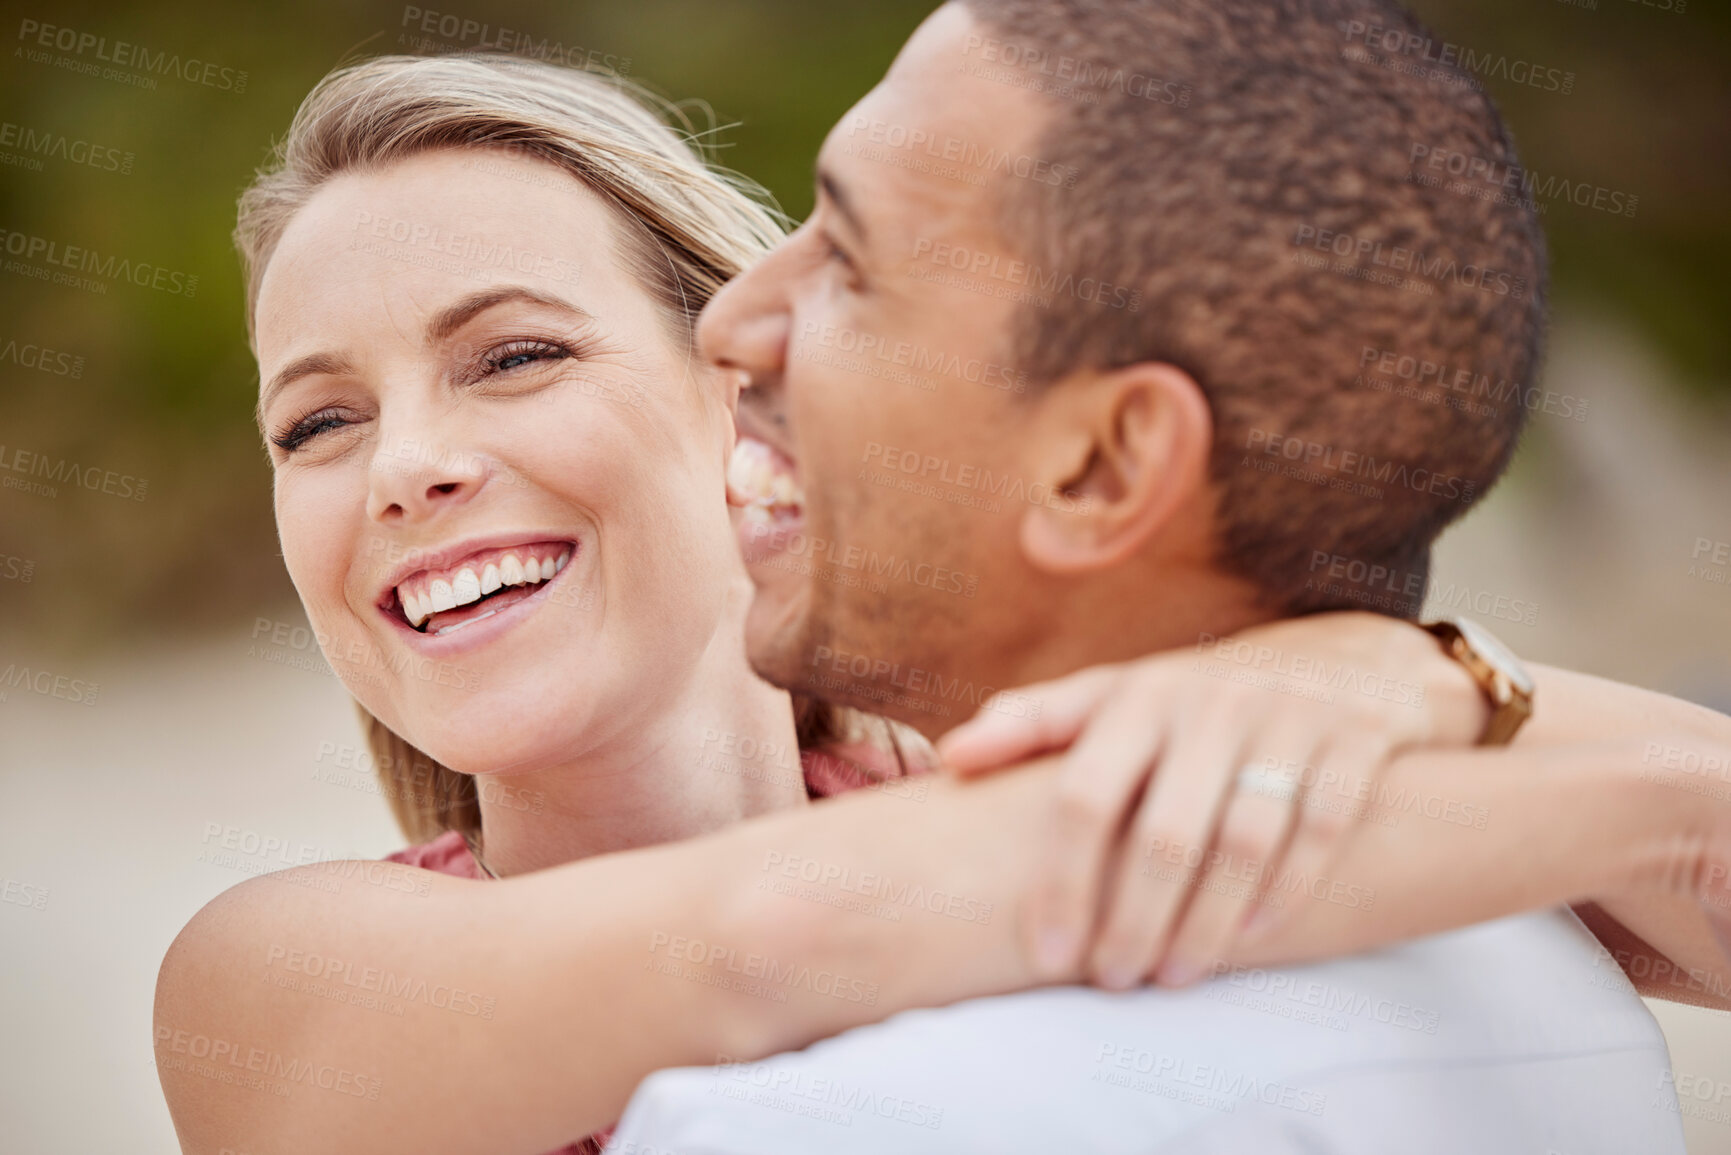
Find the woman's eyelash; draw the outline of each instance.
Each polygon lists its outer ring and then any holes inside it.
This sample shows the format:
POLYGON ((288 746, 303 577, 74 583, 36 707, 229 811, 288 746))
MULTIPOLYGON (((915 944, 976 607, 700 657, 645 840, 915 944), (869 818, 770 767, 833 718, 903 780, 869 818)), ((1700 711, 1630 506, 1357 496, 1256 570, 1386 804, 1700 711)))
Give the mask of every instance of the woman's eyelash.
POLYGON ((292 453, 308 441, 322 433, 349 423, 340 409, 326 408, 305 416, 271 439, 273 444, 286 453, 292 453))
POLYGON ((481 359, 482 377, 498 372, 506 372, 540 361, 565 359, 575 355, 570 348, 559 343, 539 340, 518 340, 490 349, 481 359))
MULTIPOLYGON (((572 348, 557 342, 522 338, 489 349, 479 360, 473 379, 480 380, 497 373, 507 373, 541 361, 563 360, 576 355, 572 348)), ((272 443, 285 453, 291 453, 319 435, 351 423, 342 409, 328 407, 305 416, 271 438, 272 443)))

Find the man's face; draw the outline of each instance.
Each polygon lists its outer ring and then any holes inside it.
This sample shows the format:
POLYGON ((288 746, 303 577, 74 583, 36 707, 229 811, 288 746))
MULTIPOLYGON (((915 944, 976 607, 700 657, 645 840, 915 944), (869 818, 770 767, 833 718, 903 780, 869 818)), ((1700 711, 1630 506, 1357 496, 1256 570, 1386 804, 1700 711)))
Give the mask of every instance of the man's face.
POLYGON ((752 378, 740 406, 741 459, 736 459, 737 488, 758 499, 741 517, 740 537, 758 587, 746 634, 751 660, 762 675, 791 689, 892 714, 934 734, 967 718, 1023 632, 1037 628, 1017 546, 1017 528, 1029 502, 1065 500, 1029 469, 1027 450, 1040 404, 1008 357, 1027 266, 1006 244, 996 223, 1011 181, 1063 179, 1032 154, 1049 112, 1026 90, 964 71, 977 52, 979 29, 954 3, 937 11, 913 36, 883 81, 842 118, 821 149, 815 212, 769 258, 730 284, 705 311, 699 334, 705 355, 752 378))

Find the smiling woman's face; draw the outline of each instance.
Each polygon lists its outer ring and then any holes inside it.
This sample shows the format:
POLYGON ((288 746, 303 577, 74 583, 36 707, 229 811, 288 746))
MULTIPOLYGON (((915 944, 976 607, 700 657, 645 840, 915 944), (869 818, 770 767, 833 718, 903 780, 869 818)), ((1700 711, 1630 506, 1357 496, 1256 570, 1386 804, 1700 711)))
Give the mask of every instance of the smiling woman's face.
POLYGON ((580 182, 548 164, 500 152, 467 150, 418 155, 373 172, 344 174, 326 183, 288 224, 261 281, 255 317, 263 426, 274 465, 276 514, 285 562, 332 666, 363 705, 404 738, 451 767, 468 772, 538 769, 601 751, 677 699, 721 625, 731 584, 743 580, 723 497, 730 429, 722 383, 702 369, 616 256, 617 221, 580 182))

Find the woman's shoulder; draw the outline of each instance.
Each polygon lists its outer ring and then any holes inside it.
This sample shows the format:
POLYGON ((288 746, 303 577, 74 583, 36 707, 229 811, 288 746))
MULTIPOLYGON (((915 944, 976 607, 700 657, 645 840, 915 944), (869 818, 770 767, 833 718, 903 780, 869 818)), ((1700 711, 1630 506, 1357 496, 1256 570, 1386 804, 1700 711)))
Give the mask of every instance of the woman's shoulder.
POLYGON ((459 877, 478 879, 483 877, 461 834, 456 831, 447 831, 432 840, 400 850, 386 856, 386 860, 459 877))

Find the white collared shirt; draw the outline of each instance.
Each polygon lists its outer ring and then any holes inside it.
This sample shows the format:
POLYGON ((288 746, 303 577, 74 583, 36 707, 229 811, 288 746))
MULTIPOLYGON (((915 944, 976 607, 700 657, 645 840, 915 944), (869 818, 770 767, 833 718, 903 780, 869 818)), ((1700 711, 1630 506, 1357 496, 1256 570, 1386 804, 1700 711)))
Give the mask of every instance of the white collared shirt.
POLYGON ((1278 1155, 1682 1155, 1682 1132, 1663 1035, 1621 971, 1571 913, 1557 910, 1509 918, 1348 959, 1280 970, 1235 970, 1181 992, 1149 988, 1120 994, 1078 987, 1052 988, 909 1012, 761 1062, 662 1070, 641 1083, 607 1151, 611 1155, 861 1155, 976 1152, 999 1155, 1095 1152, 1278 1155))

